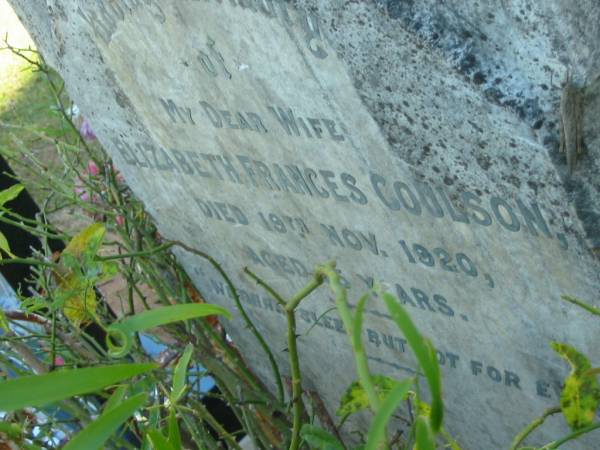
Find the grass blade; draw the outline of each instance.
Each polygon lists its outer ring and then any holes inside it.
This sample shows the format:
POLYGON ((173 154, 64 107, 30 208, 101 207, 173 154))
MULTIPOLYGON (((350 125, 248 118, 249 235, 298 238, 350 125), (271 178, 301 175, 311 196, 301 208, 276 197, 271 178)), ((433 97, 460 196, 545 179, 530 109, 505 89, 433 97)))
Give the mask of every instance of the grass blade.
POLYGON ((399 381, 383 402, 369 429, 365 450, 379 450, 381 441, 384 438, 387 425, 393 413, 397 409, 401 402, 405 400, 413 383, 413 378, 399 381))
POLYGON ((80 369, 62 370, 42 375, 28 376, 11 379, 0 383, 0 411, 8 412, 26 407, 39 407, 77 395, 96 391, 115 383, 151 370, 155 368, 156 364, 121 364, 115 365, 80 369))
POLYGON ((421 335, 412 321, 409 315, 395 298, 390 293, 384 293, 383 298, 392 317, 404 335, 407 341, 411 347, 428 382, 432 397, 430 421, 432 430, 437 433, 440 429, 443 421, 443 402, 441 394, 441 379, 439 367, 432 344, 421 335))
POLYGON ((75 436, 63 447, 63 450, 89 450, 102 448, 105 441, 111 437, 119 427, 124 422, 138 409, 145 403, 148 394, 141 393, 106 411, 103 414, 75 436))

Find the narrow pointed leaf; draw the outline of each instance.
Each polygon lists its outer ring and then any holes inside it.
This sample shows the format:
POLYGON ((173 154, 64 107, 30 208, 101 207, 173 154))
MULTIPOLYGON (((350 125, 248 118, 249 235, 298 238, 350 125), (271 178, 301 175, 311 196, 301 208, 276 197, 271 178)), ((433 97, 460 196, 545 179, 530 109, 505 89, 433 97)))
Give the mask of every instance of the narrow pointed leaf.
POLYGON ((120 404, 124 398, 127 391, 128 387, 127 385, 121 385, 116 388, 113 393, 104 405, 103 410, 107 411, 120 404))
POLYGON ((28 376, 8 380, 0 383, 0 411, 8 412, 26 407, 39 407, 77 395, 93 392, 126 379, 154 369, 156 364, 122 364, 116 365, 79 369, 62 370, 42 375, 28 376))
POLYGON ((188 344, 185 349, 174 370, 173 381, 173 385, 170 400, 172 404, 176 403, 184 392, 188 364, 189 364, 192 355, 193 349, 193 344, 188 344))
POLYGON ((393 413, 399 406, 401 402, 405 400, 413 384, 413 379, 405 379, 397 382, 396 386, 388 395, 383 402, 370 427, 367 438, 367 442, 365 446, 365 450, 378 450, 382 441, 384 438, 387 425, 393 413))
POLYGON ((421 368, 424 373, 428 383, 432 398, 430 419, 432 431, 437 432, 440 430, 443 420, 443 406, 441 380, 439 365, 432 345, 428 340, 424 339, 412 321, 409 315, 396 299, 390 293, 384 293, 383 297, 392 317, 402 332, 413 351, 421 368))
POLYGON ((114 407, 107 410, 97 419, 92 422, 85 428, 70 440, 63 448, 63 450, 89 450, 102 448, 106 440, 113 436, 119 427, 138 409, 143 406, 148 395, 143 393, 135 396, 114 407))
POLYGON ((146 311, 127 318, 121 322, 113 323, 108 329, 106 343, 109 350, 108 352, 112 357, 117 358, 125 356, 131 348, 132 344, 132 336, 134 333, 175 322, 201 317, 216 315, 222 315, 229 319, 232 317, 230 312, 222 306, 203 303, 201 304, 193 303, 191 304, 182 304, 167 306, 146 311))
POLYGON ((218 305, 192 303, 194 304, 182 304, 162 307, 146 311, 127 318, 120 322, 113 324, 112 326, 131 333, 145 330, 174 322, 213 315, 222 315, 229 319, 231 318, 231 313, 226 309, 218 305))

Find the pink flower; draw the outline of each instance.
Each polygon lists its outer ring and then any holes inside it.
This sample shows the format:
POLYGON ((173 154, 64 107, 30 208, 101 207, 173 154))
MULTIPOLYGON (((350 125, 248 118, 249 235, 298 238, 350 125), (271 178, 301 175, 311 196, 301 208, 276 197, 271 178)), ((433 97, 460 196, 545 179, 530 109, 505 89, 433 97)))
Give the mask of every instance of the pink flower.
POLYGON ((80 126, 79 130, 82 137, 86 140, 92 141, 98 139, 92 129, 90 124, 86 118, 84 118, 80 126))
POLYGON ((99 175, 100 171, 99 167, 97 166, 95 162, 91 161, 89 161, 87 167, 87 173, 92 176, 96 176, 99 175))
POLYGON ((54 363, 55 366, 64 366, 65 364, 65 360, 60 356, 55 356, 54 363))
POLYGON ((115 219, 118 226, 124 226, 125 222, 125 218, 121 215, 117 215, 115 219))
POLYGON ((89 193, 84 187, 76 186, 74 190, 76 195, 83 201, 88 201, 90 200, 90 196, 89 193))

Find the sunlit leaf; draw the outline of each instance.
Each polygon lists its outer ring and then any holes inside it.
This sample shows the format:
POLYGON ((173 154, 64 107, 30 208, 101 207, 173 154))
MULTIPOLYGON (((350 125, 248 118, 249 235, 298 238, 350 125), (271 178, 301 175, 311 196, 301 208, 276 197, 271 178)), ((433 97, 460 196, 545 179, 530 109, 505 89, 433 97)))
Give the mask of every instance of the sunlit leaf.
POLYGON ((436 450, 435 441, 432 430, 430 426, 430 422, 426 420, 425 416, 419 416, 416 421, 416 443, 415 450, 436 450))
POLYGON ((592 367, 587 357, 579 352, 573 347, 563 343, 553 342, 552 347, 556 352, 569 362, 572 370, 566 379, 562 390, 560 403, 563 414, 570 427, 574 430, 582 428, 589 425, 593 422, 596 411, 600 402, 600 388, 598 382, 595 377, 587 374, 592 368, 592 367))
MULTIPOLYGON (((9 243, 5 235, 1 232, 0 233, 0 249, 10 256, 10 257, 15 258, 15 255, 11 252, 9 243)), ((2 260, 3 256, 1 251, 0 254, 0 260, 2 260)))
POLYGON ((173 385, 170 400, 173 405, 178 401, 183 394, 185 389, 185 384, 187 371, 187 367, 191 358, 193 350, 193 346, 190 342, 186 347, 174 370, 173 379, 173 385))
POLYGON ((24 186, 20 184, 16 184, 4 190, 0 191, 0 206, 4 206, 4 204, 14 199, 24 190, 24 186))
POLYGON ((106 232, 105 226, 101 223, 94 223, 86 228, 74 237, 71 240, 63 251, 63 254, 69 254, 75 257, 81 257, 85 252, 95 254, 99 248, 106 232))
POLYGON ((62 252, 59 267, 55 274, 58 282, 57 298, 62 306, 64 315, 76 326, 94 319, 96 312, 97 300, 93 284, 113 277, 119 269, 114 263, 99 262, 94 259, 102 243, 106 230, 104 225, 100 223, 95 223, 87 227, 73 238, 62 252))
MULTIPOLYGON (((369 403, 367 394, 360 382, 356 381, 350 385, 342 397, 340 402, 340 406, 335 414, 342 417, 369 408, 369 403)), ((372 380, 378 397, 383 401, 396 385, 398 381, 389 377, 381 375, 372 375, 372 380)))
POLYGON ((381 442, 385 436, 386 428, 392 415, 400 405, 407 397, 414 381, 413 379, 408 379, 397 381, 392 391, 386 397, 371 424, 367 438, 367 442, 365 446, 365 450, 379 450, 381 442))
POLYGON ((96 314, 97 306, 97 299, 94 286, 86 280, 82 278, 76 273, 71 273, 59 283, 59 287, 57 290, 57 297, 61 300, 64 315, 74 324, 78 326, 82 323, 92 320, 96 314))
POLYGON ((308 443, 311 449, 320 450, 344 450, 343 445, 330 433, 323 429, 312 425, 306 424, 302 426, 300 433, 302 439, 308 443))
POLYGON ((98 418, 93 421, 80 432, 71 439, 63 448, 63 450, 88 450, 101 448, 103 445, 131 415, 145 403, 148 394, 141 393, 123 402, 119 405, 107 410, 98 418))
POLYGON ((93 392, 123 380, 157 368, 155 364, 120 364, 115 365, 78 369, 67 369, 39 375, 20 377, 0 382, 0 411, 7 412, 25 407, 39 407, 77 395, 93 392))
POLYGON ((421 336, 409 315, 396 299, 390 293, 384 293, 383 298, 393 319, 401 330, 412 349, 423 372, 428 382, 432 398, 430 419, 432 432, 439 432, 443 421, 443 406, 440 369, 432 343, 421 336))

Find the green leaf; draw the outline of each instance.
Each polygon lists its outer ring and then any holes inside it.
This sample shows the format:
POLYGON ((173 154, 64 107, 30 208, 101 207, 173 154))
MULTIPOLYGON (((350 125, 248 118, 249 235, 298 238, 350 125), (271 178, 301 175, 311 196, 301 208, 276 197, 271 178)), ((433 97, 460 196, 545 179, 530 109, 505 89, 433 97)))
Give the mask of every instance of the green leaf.
POLYGON ((0 311, 0 330, 2 330, 7 333, 10 332, 10 326, 5 314, 3 310, 1 308, 0 311))
POLYGON ((146 435, 151 445, 154 450, 176 450, 168 441, 162 434, 159 430, 151 430, 146 435))
MULTIPOLYGON (((5 235, 1 232, 0 233, 0 250, 4 251, 7 254, 12 258, 13 258, 17 257, 11 252, 9 243, 5 235)), ((0 251, 0 260, 2 260, 2 254, 0 251)))
POLYGON ((75 436, 63 447, 63 450, 89 450, 101 448, 107 439, 111 437, 119 427, 124 422, 138 409, 146 402, 147 394, 141 394, 137 395, 110 409, 106 410, 103 414, 75 436))
POLYGON ((423 416, 419 416, 416 421, 416 450, 436 450, 435 444, 435 440, 433 434, 430 424, 423 416))
POLYGON ((395 386, 391 392, 387 395, 375 417, 370 427, 367 438, 367 442, 365 446, 365 450, 379 450, 381 441, 385 438, 386 428, 391 417, 402 401, 406 399, 414 381, 413 379, 408 379, 397 381, 395 386))
POLYGON ((183 394, 185 389, 185 384, 187 371, 187 367, 191 358, 193 350, 193 346, 190 342, 186 347, 174 370, 173 381, 173 385, 170 397, 171 404, 175 404, 180 398, 183 394))
POLYGON ((304 424, 301 429, 300 434, 302 439, 308 443, 311 449, 320 450, 344 450, 343 445, 331 434, 322 428, 307 424, 304 424))
POLYGON ((103 410, 106 411, 120 404, 125 396, 129 385, 121 385, 116 388, 113 393, 104 405, 103 410))
POLYGON ((435 433, 440 430, 443 420, 443 406, 440 369, 433 346, 430 341, 422 337, 406 311, 392 295, 384 292, 383 297, 392 317, 404 335, 407 341, 411 347, 428 382, 432 399, 430 420, 431 424, 431 428, 435 433))
POLYGON ((461 448, 457 442, 457 441, 453 439, 449 433, 444 429, 442 427, 441 432, 441 433, 446 441, 447 443, 447 447, 448 445, 451 450, 461 450, 461 448))
POLYGON ((116 365, 79 369, 62 370, 41 375, 27 376, 7 380, 0 383, 0 411, 8 412, 29 406, 34 407, 39 407, 77 395, 96 391, 120 381, 151 370, 158 367, 154 364, 122 364, 116 365))
POLYGON ((120 322, 112 325, 112 327, 117 327, 123 331, 136 332, 149 329, 174 322, 213 315, 222 315, 231 320, 231 313, 222 306, 203 303, 191 303, 189 304, 182 304, 169 306, 153 309, 131 316, 120 322))
POLYGON ((369 294, 367 293, 362 296, 357 305, 355 315, 353 322, 353 346, 355 349, 359 349, 363 347, 362 338, 362 327, 364 312, 366 304, 369 299, 369 294))
MULTIPOLYGON (((340 406, 336 412, 337 415, 342 417, 369 408, 369 403, 367 394, 360 382, 356 381, 350 385, 342 397, 340 402, 340 406)), ((397 385, 398 381, 389 377, 381 375, 372 375, 372 381, 379 398, 382 402, 392 390, 397 385)))
POLYGON ((24 190, 24 186, 20 184, 16 184, 0 192, 0 206, 4 206, 4 204, 14 199, 24 190))
POLYGON ((600 402, 600 389, 598 382, 594 376, 586 375, 593 368, 592 367, 587 357, 579 352, 573 347, 563 343, 553 342, 552 347, 558 354, 568 361, 572 369, 568 377, 566 378, 560 401, 561 409, 566 420, 569 425, 573 430, 577 430, 589 425, 593 422, 596 411, 600 402))
POLYGON ((82 231, 71 239, 67 246, 63 251, 63 254, 69 254, 77 258, 81 257, 85 254, 91 254, 95 255, 101 244, 106 232, 104 224, 100 223, 94 223, 87 227, 82 231))
POLYGON ((132 345, 132 341, 131 337, 134 333, 174 322, 213 315, 222 315, 231 320, 231 313, 226 309, 218 305, 193 303, 191 304, 182 304, 163 307, 146 311, 127 318, 121 322, 112 324, 108 329, 106 341, 109 350, 109 354, 113 357, 121 357, 127 354, 132 345), (115 344, 114 340, 120 341, 115 344))
POLYGON ((168 440, 172 447, 178 450, 182 448, 181 436, 175 408, 171 406, 170 410, 168 426, 168 440))

